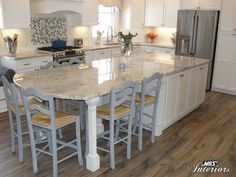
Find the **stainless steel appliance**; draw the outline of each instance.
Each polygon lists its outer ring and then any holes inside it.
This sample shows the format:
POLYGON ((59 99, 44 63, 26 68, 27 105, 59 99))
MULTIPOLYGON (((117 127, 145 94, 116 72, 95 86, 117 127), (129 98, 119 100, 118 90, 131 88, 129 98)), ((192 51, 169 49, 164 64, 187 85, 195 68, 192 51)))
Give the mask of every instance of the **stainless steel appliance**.
POLYGON ((84 63, 85 61, 85 54, 82 48, 73 46, 66 46, 66 47, 62 49, 62 48, 44 47, 38 48, 38 50, 45 53, 49 53, 52 54, 53 58, 53 60, 58 62, 61 63, 69 62, 70 60, 75 58, 81 61, 81 63, 84 63))
POLYGON ((213 72, 214 62, 216 43, 218 26, 219 16, 219 11, 209 10, 179 10, 178 13, 177 29, 176 44, 175 54, 178 55, 188 56, 206 59, 209 60, 208 80, 207 83, 207 90, 211 89, 212 78, 213 72))

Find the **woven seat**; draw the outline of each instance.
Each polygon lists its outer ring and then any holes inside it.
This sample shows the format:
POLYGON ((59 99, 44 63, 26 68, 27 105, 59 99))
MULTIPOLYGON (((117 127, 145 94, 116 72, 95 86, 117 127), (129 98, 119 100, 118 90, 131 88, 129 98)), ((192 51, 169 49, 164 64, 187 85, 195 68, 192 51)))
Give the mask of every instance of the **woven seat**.
MULTIPOLYGON (((97 108, 97 117, 109 120, 110 116, 110 105, 108 104, 104 104, 106 105, 103 105, 97 108)), ((121 117, 123 117, 130 113, 131 113, 131 109, 128 107, 124 105, 120 105, 116 107, 115 110, 114 116, 116 116, 113 118, 117 119, 121 117)))
MULTIPOLYGON (((34 98, 32 99, 30 99, 29 104, 36 104, 41 106, 45 105, 43 103, 38 100, 34 98)), ((19 110, 19 114, 22 115, 26 114, 25 113, 25 111, 23 103, 19 103, 18 106, 19 110)), ((14 114, 15 112, 15 104, 11 102, 10 104, 9 102, 9 107, 14 114)))
MULTIPOLYGON (((145 95, 144 102, 145 105, 153 104, 155 101, 155 97, 150 95, 145 95)), ((136 96, 135 103, 138 107, 141 103, 141 93, 137 93, 136 96)))
MULTIPOLYGON (((77 117, 72 115, 61 112, 55 112, 55 118, 56 116, 55 122, 56 128, 69 124, 75 122, 77 117)), ((42 113, 37 113, 32 116, 32 120, 33 124, 38 125, 49 128, 51 125, 51 121, 49 116, 42 113)))

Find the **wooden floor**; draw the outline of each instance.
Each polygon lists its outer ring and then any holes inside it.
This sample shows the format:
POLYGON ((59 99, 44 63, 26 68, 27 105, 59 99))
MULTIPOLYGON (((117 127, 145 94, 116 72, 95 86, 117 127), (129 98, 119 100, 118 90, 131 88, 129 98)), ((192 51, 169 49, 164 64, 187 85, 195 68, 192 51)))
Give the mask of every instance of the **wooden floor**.
MULTIPOLYGON (((125 146, 122 144, 116 146, 116 170, 109 169, 109 162, 107 154, 98 152, 101 156, 101 169, 94 173, 89 172, 85 168, 78 165, 76 158, 70 159, 59 166, 59 177, 72 177, 76 176, 91 177, 139 177, 183 177, 192 176, 196 177, 207 176, 215 177, 220 176, 236 176, 236 97, 212 92, 207 94, 206 101, 196 110, 175 124, 164 131, 162 136, 158 137, 155 144, 150 144, 149 134, 145 135, 144 148, 141 152, 137 150, 137 139, 133 137, 132 156, 132 160, 126 160, 125 146), (230 172, 226 174, 222 174, 210 173, 206 174, 200 173, 191 173, 187 170, 187 166, 201 162, 204 160, 218 160, 220 166, 230 168, 230 172)), ((51 161, 50 157, 44 156, 39 156, 38 165, 39 163, 39 171, 37 175, 32 174, 31 160, 29 148, 26 150, 24 163, 19 163, 16 154, 12 154, 10 148, 10 141, 7 114, 0 114, 0 177, 32 177, 36 176, 41 177, 51 176, 52 170, 51 161)), ((70 133, 70 130, 66 130, 66 133, 70 133)))

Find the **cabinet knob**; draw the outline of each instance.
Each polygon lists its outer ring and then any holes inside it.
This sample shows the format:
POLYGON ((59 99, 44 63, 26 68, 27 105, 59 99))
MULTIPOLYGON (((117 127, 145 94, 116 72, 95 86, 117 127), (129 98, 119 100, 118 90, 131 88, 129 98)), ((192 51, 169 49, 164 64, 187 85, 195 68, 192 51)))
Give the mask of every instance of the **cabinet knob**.
POLYGON ((0 101, 5 101, 5 99, 0 99, 0 101))
POLYGON ((182 74, 178 77, 182 77, 180 78, 184 77, 184 74, 182 74))
POLYGON ((27 66, 31 64, 30 63, 26 63, 23 65, 27 66))

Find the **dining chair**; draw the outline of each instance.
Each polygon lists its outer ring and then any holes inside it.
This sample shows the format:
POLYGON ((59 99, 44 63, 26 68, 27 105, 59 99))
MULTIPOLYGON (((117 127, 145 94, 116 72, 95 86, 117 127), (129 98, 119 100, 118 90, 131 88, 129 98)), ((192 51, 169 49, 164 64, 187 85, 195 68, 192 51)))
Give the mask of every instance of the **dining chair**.
POLYGON ((151 131, 151 142, 154 143, 155 141, 156 121, 157 112, 158 100, 160 93, 162 81, 162 74, 158 73, 154 73, 151 77, 147 78, 144 79, 141 86, 141 92, 136 95, 135 103, 136 109, 135 109, 136 114, 134 124, 134 129, 133 134, 138 136, 138 146, 139 150, 142 150, 143 129, 144 128, 151 131), (153 104, 153 107, 151 115, 145 112, 145 108, 153 104), (151 119, 151 123, 148 123, 148 124, 143 121, 144 115, 146 119, 147 118, 151 119), (136 127, 138 127, 138 134, 135 133, 136 127))
POLYGON ((115 153, 114 146, 119 143, 122 142, 126 144, 127 146, 127 159, 131 159, 131 143, 132 125, 132 121, 134 116, 135 104, 136 87, 136 83, 135 83, 131 81, 126 81, 123 85, 118 87, 114 87, 111 91, 109 101, 109 103, 107 104, 102 105, 97 108, 97 118, 103 119, 104 120, 109 121, 109 129, 103 132, 102 134, 98 135, 98 138, 101 138, 108 141, 109 148, 98 147, 98 149, 109 153, 110 155, 110 166, 113 170, 115 167, 115 153), (115 131, 117 123, 123 119, 128 119, 128 127, 127 127, 125 135, 119 136, 120 137, 115 137, 116 134, 115 131))
MULTIPOLYGON (((24 147, 29 146, 29 144, 23 143, 23 140, 24 136, 28 135, 28 130, 23 126, 25 122, 24 119, 21 118, 25 116, 25 110, 23 104, 24 103, 19 102, 17 88, 16 88, 14 83, 9 83, 5 76, 2 76, 1 79, 3 83, 3 88, 8 111, 10 130, 11 140, 12 152, 16 152, 16 141, 14 140, 17 140, 18 144, 19 162, 23 162, 24 158, 24 153, 23 155, 24 147)), ((29 103, 31 104, 36 103, 39 105, 43 105, 43 103, 36 99, 30 99, 29 103)))
POLYGON ((60 112, 55 112, 54 98, 52 96, 44 94, 37 90, 32 88, 29 88, 25 90, 21 90, 23 96, 23 100, 26 112, 26 115, 28 126, 30 138, 31 150, 32 156, 33 172, 36 173, 38 172, 37 162, 37 158, 40 153, 43 153, 47 155, 52 156, 53 160, 53 177, 57 177, 58 164, 76 155, 77 155, 79 163, 82 167, 83 163, 81 149, 80 126, 80 122, 78 116, 73 115, 60 112), (75 135, 76 133, 76 138, 67 142, 57 138, 57 130, 65 127, 74 123, 76 128, 75 135), (49 145, 47 144, 43 147, 37 145, 35 140, 35 136, 33 132, 33 127, 38 127, 45 130, 47 132, 49 141, 50 141, 49 145), (76 151, 66 156, 59 160, 58 155, 58 151, 66 147, 76 151), (28 99, 29 97, 33 97, 43 101, 47 103, 48 107, 43 107, 37 104, 29 104, 28 99), (39 112, 32 115, 31 113, 35 111, 39 112))

